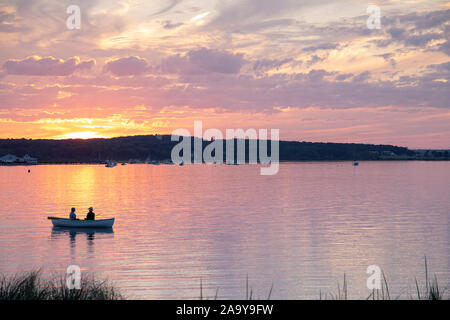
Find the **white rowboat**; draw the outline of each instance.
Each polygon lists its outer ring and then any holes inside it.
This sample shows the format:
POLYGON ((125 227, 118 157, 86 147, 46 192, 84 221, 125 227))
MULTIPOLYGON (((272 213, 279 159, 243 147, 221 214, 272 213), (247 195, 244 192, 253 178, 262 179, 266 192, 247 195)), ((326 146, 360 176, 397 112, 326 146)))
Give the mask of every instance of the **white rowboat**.
POLYGON ((63 227, 86 228, 112 228, 115 219, 113 218, 108 219, 92 220, 78 220, 62 218, 54 217, 48 217, 48 219, 52 220, 53 226, 58 227, 63 227))

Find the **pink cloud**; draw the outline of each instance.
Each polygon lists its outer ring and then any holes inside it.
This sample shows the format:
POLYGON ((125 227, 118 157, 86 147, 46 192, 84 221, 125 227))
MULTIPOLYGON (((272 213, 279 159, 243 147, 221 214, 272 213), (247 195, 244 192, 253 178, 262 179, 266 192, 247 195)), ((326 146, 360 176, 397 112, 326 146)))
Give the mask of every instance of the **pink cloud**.
POLYGON ((95 60, 93 59, 81 62, 79 57, 73 57, 64 61, 64 60, 51 57, 42 58, 38 56, 32 56, 22 60, 11 59, 6 61, 3 65, 3 68, 7 74, 19 75, 42 76, 66 76, 72 74, 77 70, 90 69, 95 64, 95 60))
POLYGON ((183 55, 176 55, 168 57, 162 64, 161 67, 162 71, 167 73, 192 74, 206 74, 210 73, 229 74, 236 74, 240 72, 242 66, 248 62, 244 59, 244 55, 240 53, 234 53, 223 50, 216 50, 204 48, 201 48, 192 50, 183 55))
POLYGON ((109 72, 116 76, 129 76, 138 75, 146 71, 148 67, 147 61, 142 58, 134 56, 124 57, 125 58, 114 59, 107 62, 104 68, 104 72, 109 72))

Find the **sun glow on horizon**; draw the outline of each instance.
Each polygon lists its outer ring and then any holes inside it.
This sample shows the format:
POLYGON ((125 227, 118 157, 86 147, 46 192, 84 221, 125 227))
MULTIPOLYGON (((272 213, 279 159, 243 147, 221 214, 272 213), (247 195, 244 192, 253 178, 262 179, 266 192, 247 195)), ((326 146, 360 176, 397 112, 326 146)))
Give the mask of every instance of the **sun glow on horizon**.
POLYGON ((58 139, 83 139, 102 138, 106 138, 106 136, 101 135, 96 132, 88 131, 84 131, 86 132, 74 132, 66 134, 61 135, 56 137, 58 139))

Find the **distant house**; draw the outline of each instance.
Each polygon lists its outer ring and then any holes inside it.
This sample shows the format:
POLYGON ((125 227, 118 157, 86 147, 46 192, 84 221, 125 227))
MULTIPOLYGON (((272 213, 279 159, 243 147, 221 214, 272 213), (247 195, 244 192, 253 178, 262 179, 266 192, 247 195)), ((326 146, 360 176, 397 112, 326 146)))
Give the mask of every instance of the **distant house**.
POLYGON ((0 158, 0 162, 3 163, 12 163, 19 162, 19 160, 20 158, 16 156, 11 154, 8 154, 0 158))
POLYGON ((26 155, 22 158, 11 154, 8 154, 0 158, 0 163, 7 164, 36 164, 38 163, 38 159, 30 156, 28 154, 26 155))
POLYGON ((30 156, 27 154, 22 158, 23 162, 24 162, 28 164, 36 164, 38 163, 38 159, 30 156))
POLYGON ((388 150, 384 150, 383 152, 382 150, 382 154, 388 156, 395 156, 397 155, 393 152, 388 150))

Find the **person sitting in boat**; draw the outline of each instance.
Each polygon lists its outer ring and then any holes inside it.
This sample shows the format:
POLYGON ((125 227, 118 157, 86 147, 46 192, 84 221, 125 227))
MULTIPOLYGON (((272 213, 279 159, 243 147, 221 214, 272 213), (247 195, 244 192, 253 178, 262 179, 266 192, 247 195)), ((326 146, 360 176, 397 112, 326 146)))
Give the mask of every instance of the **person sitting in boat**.
POLYGON ((95 213, 93 211, 93 207, 91 207, 90 206, 89 211, 86 216, 85 220, 95 220, 95 213))
POLYGON ((71 220, 75 220, 77 219, 76 216, 75 212, 75 208, 71 208, 70 217, 71 220))

